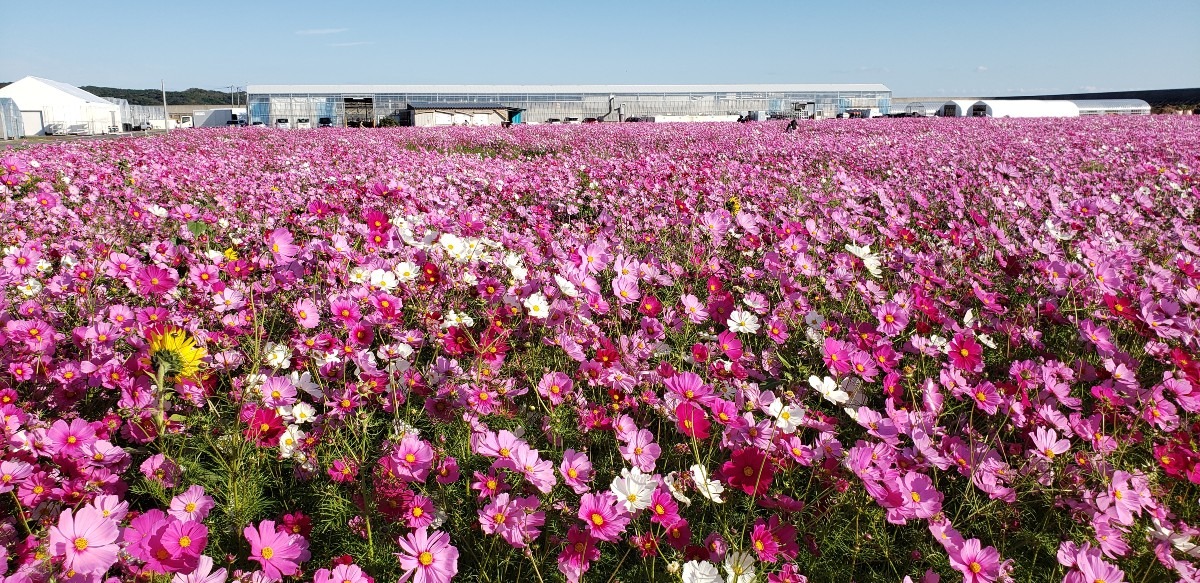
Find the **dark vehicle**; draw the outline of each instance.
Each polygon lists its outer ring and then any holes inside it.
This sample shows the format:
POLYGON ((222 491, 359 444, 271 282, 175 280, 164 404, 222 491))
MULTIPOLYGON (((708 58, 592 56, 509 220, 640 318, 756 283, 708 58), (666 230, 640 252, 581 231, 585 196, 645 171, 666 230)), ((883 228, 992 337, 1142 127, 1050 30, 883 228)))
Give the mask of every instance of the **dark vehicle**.
POLYGON ((328 117, 322 117, 318 119, 318 127, 332 127, 332 119, 328 117))

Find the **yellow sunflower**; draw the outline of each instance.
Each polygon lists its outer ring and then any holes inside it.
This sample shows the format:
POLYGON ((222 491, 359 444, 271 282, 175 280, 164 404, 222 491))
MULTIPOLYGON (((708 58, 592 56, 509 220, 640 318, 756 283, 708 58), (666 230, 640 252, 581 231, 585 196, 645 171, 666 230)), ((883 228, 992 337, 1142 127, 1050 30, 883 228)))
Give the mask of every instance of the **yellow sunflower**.
POLYGON ((196 339, 190 336, 183 329, 173 326, 159 326, 147 331, 150 362, 154 371, 161 371, 166 378, 177 379, 194 379, 199 374, 203 358, 208 355, 205 349, 196 345, 196 339))

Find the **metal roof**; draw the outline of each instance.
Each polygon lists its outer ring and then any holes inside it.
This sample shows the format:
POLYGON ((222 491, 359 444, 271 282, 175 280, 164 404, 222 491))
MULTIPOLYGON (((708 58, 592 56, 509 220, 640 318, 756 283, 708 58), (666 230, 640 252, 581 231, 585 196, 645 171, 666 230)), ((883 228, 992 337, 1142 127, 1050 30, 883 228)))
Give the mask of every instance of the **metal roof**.
POLYGON ((524 94, 567 94, 576 93, 599 94, 622 93, 680 93, 729 92, 840 92, 863 91, 891 92, 884 84, 740 84, 696 85, 370 85, 298 84, 294 85, 278 84, 259 84, 247 86, 247 94, 342 94, 433 93, 524 94))
POLYGON ((111 105, 110 102, 91 93, 69 84, 48 79, 32 76, 28 76, 18 81, 19 82, 28 79, 38 82, 90 103, 95 103, 107 105, 111 105))
POLYGON ((1146 101, 1139 99, 1076 99, 1071 101, 1081 108, 1148 108, 1151 106, 1146 101))
POLYGON ((442 102, 411 102, 407 105, 413 109, 463 109, 484 110, 501 109, 512 110, 521 109, 497 103, 464 103, 442 102))

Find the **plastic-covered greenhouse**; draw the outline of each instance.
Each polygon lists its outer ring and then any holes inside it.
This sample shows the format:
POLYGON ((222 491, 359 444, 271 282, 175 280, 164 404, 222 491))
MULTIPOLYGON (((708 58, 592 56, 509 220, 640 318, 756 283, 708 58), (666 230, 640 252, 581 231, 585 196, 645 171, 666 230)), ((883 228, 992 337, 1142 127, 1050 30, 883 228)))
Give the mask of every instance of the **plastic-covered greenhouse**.
POLYGON ((1080 116, 1089 115, 1150 115, 1151 107, 1146 101, 1139 99, 1096 99, 1094 100, 1071 100, 1079 108, 1080 116))
POLYGON ((0 98, 0 138, 5 140, 18 138, 26 136, 20 111, 15 102, 10 98, 0 98))

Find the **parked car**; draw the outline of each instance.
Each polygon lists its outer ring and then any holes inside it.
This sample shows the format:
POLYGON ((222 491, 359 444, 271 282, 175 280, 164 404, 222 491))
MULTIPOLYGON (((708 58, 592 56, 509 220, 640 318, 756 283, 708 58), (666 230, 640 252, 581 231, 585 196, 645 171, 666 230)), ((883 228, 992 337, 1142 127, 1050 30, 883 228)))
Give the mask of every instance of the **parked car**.
POLYGON ((295 127, 299 129, 311 129, 312 125, 310 119, 311 118, 298 118, 297 122, 295 127))
POLYGON ((44 131, 45 135, 51 136, 62 135, 66 135, 66 125, 59 123, 53 123, 44 125, 44 131))
POLYGON ((290 129, 291 126, 289 118, 280 118, 276 120, 275 127, 282 129, 290 129))
POLYGON ((328 127, 332 127, 332 119, 328 117, 323 117, 318 119, 318 126, 323 128, 328 127))

